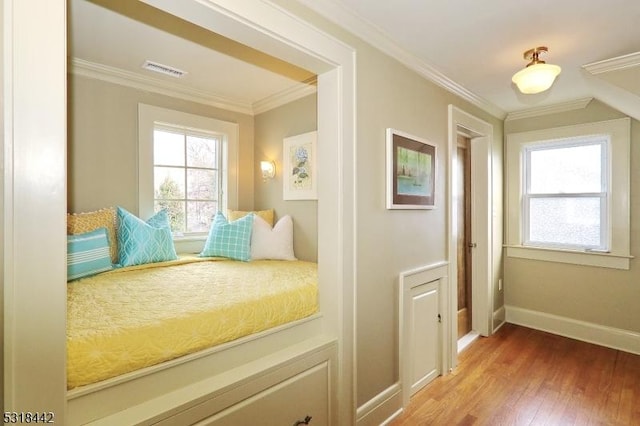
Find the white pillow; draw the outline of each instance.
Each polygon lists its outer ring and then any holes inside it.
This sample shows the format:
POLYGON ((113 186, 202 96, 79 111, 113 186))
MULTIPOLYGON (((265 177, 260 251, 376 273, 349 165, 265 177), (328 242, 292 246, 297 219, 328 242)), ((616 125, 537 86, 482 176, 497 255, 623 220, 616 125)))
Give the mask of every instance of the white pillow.
POLYGON ((254 219, 251 240, 251 260, 265 259, 276 260, 297 260, 294 255, 293 244, 293 223, 292 218, 288 215, 283 216, 275 225, 273 228, 262 218, 256 215, 254 219))

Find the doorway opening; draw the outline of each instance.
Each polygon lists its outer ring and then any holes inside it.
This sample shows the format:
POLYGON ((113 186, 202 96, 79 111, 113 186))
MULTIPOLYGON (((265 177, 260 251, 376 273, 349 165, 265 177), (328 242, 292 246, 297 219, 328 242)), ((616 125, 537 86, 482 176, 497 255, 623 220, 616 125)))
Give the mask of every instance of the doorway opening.
POLYGON ((479 336, 489 336, 493 331, 493 315, 494 240, 493 196, 492 155, 493 129, 492 125, 450 105, 449 110, 449 177, 451 184, 449 188, 449 227, 448 232, 450 292, 450 324, 449 329, 450 341, 451 369, 457 365, 457 354, 479 336), (466 201, 464 196, 459 198, 458 192, 467 192, 466 201), (467 163, 467 177, 464 176, 464 163, 467 163), (457 338, 460 332, 461 338, 457 338))
POLYGON ((455 182, 454 199, 457 209, 457 236, 456 241, 457 253, 457 330, 458 352, 462 351, 478 337, 478 333, 474 331, 472 326, 473 304, 472 265, 473 249, 477 246, 472 237, 472 206, 471 197, 472 193, 471 172, 471 138, 468 134, 459 132, 457 138, 456 155, 454 165, 455 182))

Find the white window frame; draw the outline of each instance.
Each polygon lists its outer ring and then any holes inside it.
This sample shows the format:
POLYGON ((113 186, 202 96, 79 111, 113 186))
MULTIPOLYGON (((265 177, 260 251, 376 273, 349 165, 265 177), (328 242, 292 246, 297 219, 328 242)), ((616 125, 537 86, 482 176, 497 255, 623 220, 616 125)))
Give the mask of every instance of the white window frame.
POLYGON ((608 224, 610 211, 608 201, 610 197, 609 182, 610 175, 608 171, 609 167, 608 154, 610 150, 610 140, 608 135, 593 135, 583 137, 555 140, 541 141, 521 145, 524 168, 524 176, 522 201, 523 245, 532 247, 577 250, 597 250, 608 253, 610 245, 609 228, 608 224), (597 246, 585 246, 545 242, 530 241, 530 203, 532 199, 551 198, 582 198, 580 197, 600 198, 600 238, 601 244, 597 246), (588 193, 532 193, 531 188, 531 153, 539 151, 586 146, 599 145, 601 153, 601 172, 600 191, 588 193))
POLYGON ((630 118, 613 120, 517 133, 507 135, 506 157, 506 256, 513 257, 621 269, 629 269, 630 247, 630 118), (608 162, 604 166, 608 187, 602 189, 606 192, 607 202, 602 206, 606 211, 606 247, 592 248, 538 246, 530 245, 525 241, 526 231, 526 186, 527 182, 525 157, 527 150, 534 146, 549 145, 563 143, 570 144, 572 140, 589 140, 596 137, 608 139, 607 152, 603 160, 608 162))
MULTIPOLYGON (((144 219, 151 217, 154 213, 154 195, 153 172, 154 168, 153 153, 153 133, 155 128, 165 126, 192 129, 196 132, 219 134, 225 135, 222 139, 222 154, 223 176, 219 189, 222 193, 222 197, 219 201, 219 209, 233 208, 237 207, 238 193, 238 184, 237 180, 238 172, 238 140, 239 128, 238 124, 207 117, 140 103, 138 107, 138 192, 139 216, 144 219)), ((196 233, 182 236, 174 236, 177 252, 196 252, 200 250, 203 243, 208 233, 196 233)))

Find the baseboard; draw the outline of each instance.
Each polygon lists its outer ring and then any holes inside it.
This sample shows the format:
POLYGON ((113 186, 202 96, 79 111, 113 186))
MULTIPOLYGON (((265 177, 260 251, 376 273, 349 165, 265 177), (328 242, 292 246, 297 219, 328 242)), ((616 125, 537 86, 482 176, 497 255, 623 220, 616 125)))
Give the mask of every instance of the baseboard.
POLYGON ((396 383, 391 386, 358 408, 356 415, 356 426, 376 426, 386 424, 399 415, 402 411, 402 400, 401 387, 399 383, 396 383))
POLYGON ((640 354, 640 333, 601 325, 545 313, 512 306, 505 306, 506 314, 506 322, 515 324, 587 342, 635 354, 640 354))
POLYGON ((492 321, 493 331, 491 332, 495 333, 506 321, 506 311, 504 306, 501 306, 501 307, 493 312, 492 321))

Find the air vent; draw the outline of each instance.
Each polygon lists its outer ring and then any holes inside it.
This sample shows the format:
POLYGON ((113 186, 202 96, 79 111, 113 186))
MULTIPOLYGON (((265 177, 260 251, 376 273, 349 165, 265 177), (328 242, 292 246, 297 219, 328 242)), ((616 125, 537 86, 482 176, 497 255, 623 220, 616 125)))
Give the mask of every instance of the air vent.
POLYGON ((154 62, 146 60, 142 66, 142 68, 152 71, 160 73, 174 77, 179 78, 183 77, 187 72, 181 70, 176 68, 154 62))

